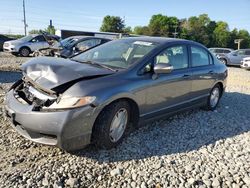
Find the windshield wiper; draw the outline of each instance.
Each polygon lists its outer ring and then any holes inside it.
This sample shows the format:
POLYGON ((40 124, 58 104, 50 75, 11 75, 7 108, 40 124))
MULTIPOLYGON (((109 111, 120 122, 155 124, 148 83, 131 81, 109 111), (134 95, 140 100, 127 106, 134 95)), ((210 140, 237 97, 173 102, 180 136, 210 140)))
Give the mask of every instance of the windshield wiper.
POLYGON ((80 63, 85 63, 93 65, 96 65, 110 70, 114 72, 115 72, 119 71, 103 64, 97 63, 93 61, 83 61, 80 63))

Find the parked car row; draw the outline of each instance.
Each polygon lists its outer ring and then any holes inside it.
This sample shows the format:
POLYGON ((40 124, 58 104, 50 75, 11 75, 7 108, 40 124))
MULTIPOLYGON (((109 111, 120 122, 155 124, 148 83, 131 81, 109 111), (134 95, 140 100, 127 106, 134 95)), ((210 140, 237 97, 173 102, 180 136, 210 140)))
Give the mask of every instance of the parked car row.
POLYGON ((209 48, 210 52, 211 52, 216 55, 216 56, 220 61, 226 65, 233 65, 242 67, 242 68, 250 70, 250 60, 249 62, 250 56, 250 49, 242 49, 236 50, 225 48, 209 48))
POLYGON ((3 43, 3 49, 5 52, 9 52, 15 55, 20 55, 24 57, 31 56, 29 55, 36 56, 54 56, 67 58, 73 55, 75 55, 88 49, 105 43, 110 41, 110 39, 94 37, 76 36, 71 37, 61 40, 57 35, 39 34, 41 35, 35 34, 37 35, 29 35, 24 37, 20 39, 7 41, 3 43))
POLYGON ((45 35, 43 34, 39 35, 35 34, 33 35, 29 35, 19 39, 5 42, 3 46, 3 48, 5 52, 9 52, 15 55, 19 54, 22 56, 26 57, 30 55, 33 52, 38 49, 43 48, 50 47, 48 46, 53 45, 53 41, 59 41, 59 37, 55 35, 45 35))
MULTIPOLYGON (((132 37, 112 41, 90 49, 71 58, 63 59, 64 58, 44 57, 34 58, 22 65, 23 77, 12 86, 6 96, 6 115, 12 122, 13 128, 23 136, 35 142, 57 146, 66 150, 75 150, 80 149, 91 143, 93 143, 102 148, 112 148, 120 143, 129 127, 136 127, 139 122, 144 122, 161 117, 165 117, 180 111, 196 107, 202 107, 207 110, 215 110, 224 92, 227 76, 227 68, 202 45, 193 41, 155 37, 132 37)), ((62 43, 73 44, 71 39, 62 43)))

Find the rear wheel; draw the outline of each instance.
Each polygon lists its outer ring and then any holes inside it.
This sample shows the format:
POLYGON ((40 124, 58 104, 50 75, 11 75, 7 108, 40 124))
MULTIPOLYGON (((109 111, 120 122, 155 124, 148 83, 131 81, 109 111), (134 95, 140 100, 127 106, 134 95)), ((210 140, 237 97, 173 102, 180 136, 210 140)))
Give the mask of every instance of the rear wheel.
POLYGON ((19 51, 19 54, 24 57, 28 57, 30 53, 30 49, 26 47, 22 47, 19 51))
POLYGON ((221 97, 222 91, 222 87, 221 89, 220 85, 216 84, 218 85, 215 85, 211 91, 209 96, 207 100, 207 103, 205 109, 207 110, 211 110, 211 111, 215 110, 218 104, 221 97))
POLYGON ((103 110, 98 117, 96 121, 94 126, 92 135, 93 141, 98 147, 103 148, 109 149, 116 146, 117 145, 122 141, 125 132, 130 120, 130 108, 129 104, 125 101, 120 101, 113 103, 104 108, 103 110))
POLYGON ((227 65, 227 60, 225 59, 220 59, 220 60, 223 64, 227 65))

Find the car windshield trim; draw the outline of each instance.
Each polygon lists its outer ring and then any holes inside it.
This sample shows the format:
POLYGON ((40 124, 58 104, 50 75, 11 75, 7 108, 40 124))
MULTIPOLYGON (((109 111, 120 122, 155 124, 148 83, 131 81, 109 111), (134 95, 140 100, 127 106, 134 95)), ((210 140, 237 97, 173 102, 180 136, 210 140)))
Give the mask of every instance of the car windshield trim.
POLYGON ((119 70, 114 68, 115 67, 111 68, 111 66, 109 66, 102 64, 92 61, 79 61, 72 58, 70 59, 79 63, 83 63, 93 65, 95 66, 96 65, 103 68, 110 70, 114 72, 117 72, 119 70))

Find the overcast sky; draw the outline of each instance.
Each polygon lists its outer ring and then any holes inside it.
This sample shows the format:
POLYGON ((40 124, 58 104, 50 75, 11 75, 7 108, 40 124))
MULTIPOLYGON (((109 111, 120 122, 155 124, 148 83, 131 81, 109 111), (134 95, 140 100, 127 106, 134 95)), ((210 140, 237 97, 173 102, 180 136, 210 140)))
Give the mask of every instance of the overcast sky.
MULTIPOLYGON (((127 26, 147 25, 151 16, 155 14, 161 13, 168 16, 175 16, 179 18, 186 18, 192 16, 197 16, 206 12, 212 20, 220 21, 218 20, 226 21, 229 25, 230 29, 236 28, 241 29, 247 29, 250 33, 250 15, 249 11, 250 7, 250 0, 178 0, 128 0, 124 1, 114 0, 51 0, 25 0, 26 4, 26 15, 28 26, 28 30, 37 29, 43 29, 47 27, 51 18, 53 21, 53 25, 58 29, 65 29, 89 31, 99 31, 103 17, 107 15, 113 15, 125 18, 125 22, 127 26)), ((24 32, 22 20, 23 20, 22 0, 0 0, 0 33, 4 33, 23 34, 24 32)))

